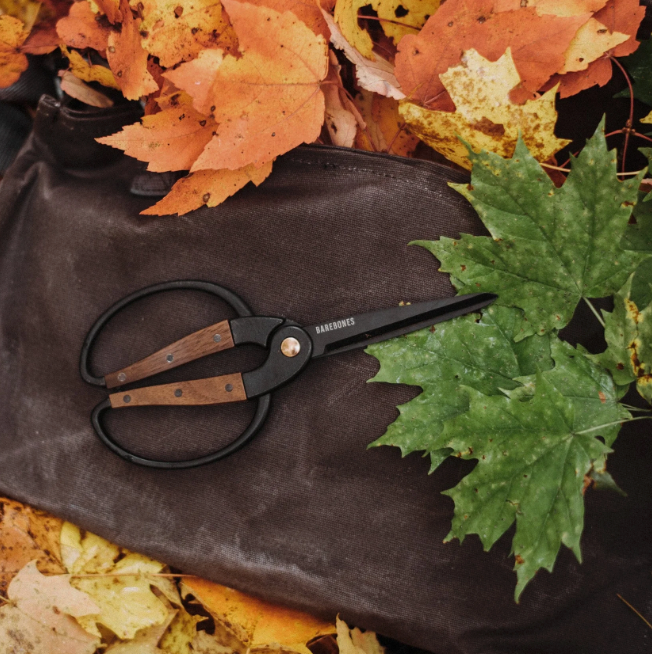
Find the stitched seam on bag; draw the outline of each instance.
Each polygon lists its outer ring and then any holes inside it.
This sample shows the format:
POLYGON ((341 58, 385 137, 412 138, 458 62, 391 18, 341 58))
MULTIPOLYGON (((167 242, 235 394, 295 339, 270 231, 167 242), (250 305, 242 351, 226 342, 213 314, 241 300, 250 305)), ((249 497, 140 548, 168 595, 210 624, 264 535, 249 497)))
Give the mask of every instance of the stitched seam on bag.
POLYGON ((403 178, 387 173, 380 172, 369 169, 352 166, 345 166, 327 161, 323 161, 317 162, 291 157, 292 161, 301 164, 315 166, 321 166, 326 168, 330 168, 334 170, 340 170, 352 172, 361 172, 370 174, 379 177, 390 178, 399 181, 409 183, 411 187, 441 196, 441 194, 428 186, 419 185, 412 182, 408 182, 403 178))

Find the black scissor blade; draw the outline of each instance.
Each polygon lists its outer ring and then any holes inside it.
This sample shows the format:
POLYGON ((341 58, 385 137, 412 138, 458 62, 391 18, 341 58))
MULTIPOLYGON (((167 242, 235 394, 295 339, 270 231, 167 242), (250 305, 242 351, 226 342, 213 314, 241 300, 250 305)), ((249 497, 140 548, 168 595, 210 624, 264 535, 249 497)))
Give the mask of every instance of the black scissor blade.
POLYGON ((304 328, 313 341, 313 358, 339 353, 349 350, 362 347, 398 336, 484 308, 493 302, 498 296, 488 293, 478 293, 467 295, 412 304, 370 312, 304 328))

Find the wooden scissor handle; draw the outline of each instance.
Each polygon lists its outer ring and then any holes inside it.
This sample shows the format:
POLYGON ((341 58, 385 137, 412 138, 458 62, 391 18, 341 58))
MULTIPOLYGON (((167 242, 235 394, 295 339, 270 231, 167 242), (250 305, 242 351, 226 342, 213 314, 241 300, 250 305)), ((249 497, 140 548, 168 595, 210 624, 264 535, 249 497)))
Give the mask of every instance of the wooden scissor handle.
POLYGON ((225 320, 197 331, 165 347, 135 363, 114 372, 107 374, 104 378, 107 388, 113 388, 138 381, 143 379, 214 353, 235 347, 228 320, 225 320))
POLYGON ((138 406, 163 405, 207 405, 243 401, 247 399, 241 373, 236 373, 221 376, 138 388, 108 395, 112 409, 138 406))

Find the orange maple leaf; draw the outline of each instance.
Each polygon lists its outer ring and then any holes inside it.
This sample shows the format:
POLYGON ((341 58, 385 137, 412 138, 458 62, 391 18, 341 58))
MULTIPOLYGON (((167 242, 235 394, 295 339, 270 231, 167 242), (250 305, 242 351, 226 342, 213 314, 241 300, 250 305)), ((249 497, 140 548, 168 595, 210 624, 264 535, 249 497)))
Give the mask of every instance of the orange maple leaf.
POLYGON ((206 145, 213 137, 217 125, 214 120, 196 111, 192 106, 192 99, 183 91, 164 98, 162 111, 142 117, 142 122, 126 126, 118 133, 98 139, 98 142, 123 150, 126 154, 139 160, 149 162, 148 170, 155 172, 189 170, 206 145))
POLYGON ((177 181, 167 196, 153 206, 141 212, 142 215, 158 215, 185 214, 204 205, 215 207, 234 194, 250 182, 258 186, 268 177, 272 169, 272 161, 259 168, 250 165, 238 170, 203 170, 192 173, 177 181))
POLYGON ((242 55, 239 59, 227 54, 220 63, 220 51, 203 51, 198 58, 166 73, 165 77, 192 96, 195 108, 201 113, 212 116, 219 125, 217 133, 194 164, 192 170, 229 168, 235 170, 251 164, 261 166, 302 143, 314 141, 319 135, 324 118, 325 101, 320 86, 328 71, 328 49, 324 37, 315 34, 291 12, 280 13, 275 10, 229 0, 223 1, 238 36, 242 55))
POLYGON ((521 81, 521 87, 530 92, 536 92, 564 64, 564 53, 580 26, 590 18, 590 13, 570 16, 558 16, 551 14, 539 14, 535 7, 522 7, 514 11, 495 12, 495 0, 448 0, 427 22, 418 35, 407 35, 400 42, 396 59, 396 76, 409 99, 431 108, 452 112, 454 107, 438 76, 458 63, 463 51, 473 48, 490 61, 496 61, 510 47, 521 81))
POLYGON ((9 15, 0 15, 0 88, 4 88, 10 86, 18 80, 23 71, 27 69, 28 65, 28 61, 25 55, 20 50, 28 35, 24 28, 22 21, 9 15))
MULTIPOLYGON (((595 19, 602 23, 611 32, 620 32, 631 36, 628 40, 614 48, 608 54, 615 56, 625 56, 635 51, 640 43, 635 39, 638 28, 645 14, 645 7, 639 5, 638 0, 608 0, 604 7, 594 15, 595 19)), ((589 64, 586 70, 551 77, 550 87, 560 81, 559 93, 561 98, 565 98, 596 85, 603 86, 607 84, 611 78, 613 71, 611 61, 608 57, 603 57, 589 64)))
POLYGON ((76 2, 71 6, 68 16, 59 20, 56 25, 56 30, 59 37, 67 46, 80 49, 89 48, 102 52, 107 49, 109 35, 111 31, 108 26, 101 24, 102 15, 93 13, 88 2, 76 2))
POLYGON ((281 13, 285 11, 291 11, 298 18, 302 21, 316 34, 321 34, 327 41, 331 35, 323 17, 318 4, 309 0, 248 0, 249 3, 258 6, 265 6, 281 13))
POLYGON ((111 31, 108 41, 107 58, 110 67, 115 76, 117 83, 126 99, 136 100, 145 95, 158 91, 158 86, 147 68, 148 55, 142 46, 139 28, 141 20, 134 17, 127 2, 123 0, 121 11, 123 17, 121 31, 111 31))
POLYGON ((636 36, 638 28, 645 15, 645 7, 641 5, 638 0, 608 0, 605 6, 593 16, 608 28, 610 32, 619 32, 631 35, 628 40, 614 48, 612 52, 613 56, 621 57, 631 54, 638 48, 639 44, 636 40, 636 36))

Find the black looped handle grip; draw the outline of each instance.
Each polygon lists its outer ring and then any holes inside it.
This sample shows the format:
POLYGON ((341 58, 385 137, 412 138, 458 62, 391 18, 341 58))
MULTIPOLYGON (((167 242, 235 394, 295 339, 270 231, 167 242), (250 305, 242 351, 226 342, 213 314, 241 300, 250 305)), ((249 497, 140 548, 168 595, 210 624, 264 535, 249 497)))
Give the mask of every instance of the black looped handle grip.
MULTIPOLYGON (((231 306, 240 317, 252 316, 252 311, 242 299, 230 290, 213 283, 194 280, 184 280, 156 284, 132 293, 116 303, 100 316, 87 334, 82 347, 80 359, 80 372, 83 379, 90 384, 105 387, 104 378, 95 376, 90 369, 89 362, 91 352, 98 335, 110 320, 124 308, 136 301, 161 292, 176 290, 193 290, 205 292, 220 298, 231 306)), ((241 435, 229 444, 218 450, 198 458, 179 461, 160 461, 139 456, 121 447, 113 439, 105 430, 101 420, 102 413, 111 408, 110 401, 106 399, 96 406, 91 415, 91 423, 100 440, 113 452, 127 461, 149 467, 163 469, 185 469, 200 466, 220 460, 234 453, 248 443, 257 433, 264 423, 270 408, 271 400, 270 394, 258 397, 256 411, 249 425, 241 435)))

